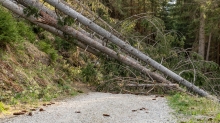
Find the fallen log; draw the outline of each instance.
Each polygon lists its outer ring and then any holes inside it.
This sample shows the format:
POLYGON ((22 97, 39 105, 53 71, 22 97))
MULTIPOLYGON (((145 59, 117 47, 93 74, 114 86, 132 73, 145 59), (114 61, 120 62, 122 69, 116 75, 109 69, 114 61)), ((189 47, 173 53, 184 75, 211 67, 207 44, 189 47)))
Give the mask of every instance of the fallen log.
MULTIPOLYGON (((114 51, 110 49, 106 49, 106 47, 102 47, 102 45, 98 43, 94 42, 94 40, 77 31, 78 30, 74 30, 67 27, 63 28, 58 25, 55 24, 57 23, 52 23, 55 27, 64 32, 77 38, 86 44, 88 44, 101 51, 102 51, 112 57, 130 66, 133 66, 134 68, 146 73, 149 74, 149 70, 145 68, 143 68, 139 63, 131 61, 132 60, 127 58, 127 57, 117 53, 114 51), (141 66, 141 68, 139 67, 141 66)), ((186 81, 181 79, 180 83, 190 88, 195 92, 196 92, 202 96, 203 96, 207 97, 211 99, 218 100, 218 99, 212 96, 203 90, 197 87, 191 83, 187 82, 186 81)), ((12 2, 8 0, 0 0, 0 1, 2 4, 2 5, 16 13, 17 13, 18 10, 22 10, 24 9, 20 9, 17 5, 12 2), (12 3, 9 3, 10 2, 12 3)), ((21 11, 19 12, 23 14, 23 11, 21 11)), ((154 75, 156 74, 151 74, 154 75)), ((159 67, 161 67, 160 65, 159 67)), ((157 74, 156 76, 158 76, 157 74)), ((161 77, 160 75, 159 77, 161 77)))
POLYGON ((155 86, 164 87, 177 88, 179 88, 179 85, 177 84, 168 84, 162 83, 159 83, 155 84, 125 84, 126 87, 157 87, 155 86))
POLYGON ((187 87, 187 88, 200 95, 206 97, 210 99, 219 100, 215 97, 214 97, 204 90, 196 86, 180 76, 162 65, 143 53, 137 49, 128 44, 114 35, 110 32, 104 29, 98 25, 96 24, 91 20, 90 20, 74 10, 64 1, 62 0, 43 0, 58 9, 64 13, 70 16, 75 19, 76 19, 84 25, 91 29, 92 30, 110 41, 123 49, 127 52, 138 58, 143 61, 155 68, 161 72, 167 75, 173 79, 174 80, 187 87))
MULTIPOLYGON (((92 36, 84 30, 80 29, 75 30, 74 28, 70 27, 68 27, 68 33, 66 29, 64 28, 59 26, 56 21, 57 21, 57 17, 55 13, 56 12, 54 12, 43 5, 36 0, 15 0, 19 3, 23 5, 29 7, 31 4, 34 8, 35 7, 40 10, 41 15, 44 16, 42 19, 48 22, 42 22, 59 28, 63 28, 63 30, 66 34, 70 33, 70 35, 72 35, 71 32, 75 32, 83 35, 79 38, 85 37, 89 37, 89 41, 90 42, 95 42, 91 44, 90 44, 83 41, 83 44, 90 45, 88 46, 93 47, 94 43, 99 43, 99 46, 102 50, 98 49, 100 48, 95 48, 103 52, 103 48, 104 49, 109 49, 109 48, 102 46, 102 40, 99 39, 94 37, 90 37, 92 36)), ((120 54, 122 56, 127 59, 128 59, 127 62, 131 62, 131 64, 125 63, 126 64, 138 70, 146 75, 147 75, 151 78, 152 78, 158 82, 165 83, 171 83, 171 82, 159 75, 150 71, 150 70, 141 65, 139 62, 132 58, 131 57, 120 54)), ((106 54, 108 55, 112 53, 119 54, 114 51, 110 49, 111 50, 107 53, 106 54)), ((84 38, 84 40, 88 40, 88 39, 84 38)), ((121 60, 121 62, 124 62, 124 60, 121 60)), ((114 56, 114 58, 116 57, 118 56, 114 56)), ((81 41, 82 43, 82 40, 80 40, 81 41)), ((38 22, 40 22, 39 20, 38 22)), ((97 56, 97 53, 96 54, 97 56)), ((125 61, 126 63, 126 60, 125 61)))

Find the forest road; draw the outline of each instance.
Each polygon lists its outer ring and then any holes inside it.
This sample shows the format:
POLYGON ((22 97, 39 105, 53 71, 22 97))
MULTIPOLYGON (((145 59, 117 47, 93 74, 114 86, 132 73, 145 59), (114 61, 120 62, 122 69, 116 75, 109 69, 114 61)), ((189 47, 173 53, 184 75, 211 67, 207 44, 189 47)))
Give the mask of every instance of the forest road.
POLYGON ((173 123, 177 122, 176 118, 172 114, 172 109, 168 106, 166 98, 160 96, 156 97, 155 95, 146 96, 126 94, 114 94, 108 93, 90 92, 87 94, 82 94, 75 97, 56 102, 54 105, 46 106, 42 107, 45 111, 33 111, 31 117, 27 114, 14 117, 6 119, 0 119, 0 123, 173 123))

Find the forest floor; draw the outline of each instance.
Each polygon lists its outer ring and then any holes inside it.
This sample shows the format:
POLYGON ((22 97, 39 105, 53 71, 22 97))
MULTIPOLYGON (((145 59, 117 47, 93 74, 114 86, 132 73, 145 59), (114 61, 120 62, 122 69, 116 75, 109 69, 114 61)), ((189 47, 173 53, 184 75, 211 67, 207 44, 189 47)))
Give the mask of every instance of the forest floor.
POLYGON ((78 95, 74 97, 63 99, 57 101, 52 105, 41 106, 36 109, 36 111, 28 112, 23 115, 16 116, 8 118, 0 119, 0 123, 60 123, 118 123, 159 123, 157 122, 163 123, 170 122, 168 123, 177 122, 177 120, 173 114, 173 110, 168 106, 166 98, 163 96, 159 96, 151 95, 147 96, 126 94, 116 94, 95 92, 91 92, 83 87, 83 85, 78 85, 76 86, 84 88, 84 93, 78 95))

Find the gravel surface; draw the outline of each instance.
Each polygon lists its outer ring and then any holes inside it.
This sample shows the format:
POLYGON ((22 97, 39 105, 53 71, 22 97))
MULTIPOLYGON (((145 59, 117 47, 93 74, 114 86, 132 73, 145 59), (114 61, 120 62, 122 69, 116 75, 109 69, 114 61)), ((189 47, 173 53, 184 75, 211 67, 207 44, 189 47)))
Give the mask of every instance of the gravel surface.
POLYGON ((50 106, 42 107, 45 111, 39 111, 39 110, 32 112, 33 116, 28 116, 28 114, 22 115, 7 119, 0 119, 0 123, 174 123, 178 120, 172 115, 172 110, 168 107, 166 99, 163 97, 157 97, 154 95, 149 96, 145 96, 126 94, 114 94, 106 93, 90 92, 90 93, 77 96, 70 99, 66 99, 55 103, 55 104, 50 106))

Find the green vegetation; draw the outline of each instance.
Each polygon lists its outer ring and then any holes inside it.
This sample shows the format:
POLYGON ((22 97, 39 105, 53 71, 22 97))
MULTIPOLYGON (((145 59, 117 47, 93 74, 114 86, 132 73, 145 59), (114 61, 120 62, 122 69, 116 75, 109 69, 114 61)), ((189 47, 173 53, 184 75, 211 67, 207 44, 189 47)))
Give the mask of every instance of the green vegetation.
POLYGON ((82 72, 81 73, 83 78, 85 82, 96 83, 97 81, 97 72, 94 68, 94 65, 89 63, 88 65, 87 63, 87 66, 83 68, 82 67, 82 72))
POLYGON ((188 122, 192 123, 197 122, 216 122, 216 123, 220 121, 219 117, 220 111, 220 104, 217 102, 212 101, 205 98, 198 97, 194 96, 190 96, 185 94, 180 94, 178 93, 168 97, 169 103, 169 104, 176 112, 175 114, 179 119, 181 123, 185 122, 188 123, 188 122))
POLYGON ((5 109, 5 107, 3 103, 1 101, 0 104, 0 113, 4 111, 5 109))
POLYGON ((48 43, 44 41, 40 41, 39 43, 38 41, 38 46, 40 50, 41 50, 49 55, 52 62, 54 62, 58 59, 59 55, 58 56, 57 50, 53 49, 53 47, 48 43))
POLYGON ((0 17, 0 41, 1 45, 4 44, 12 42, 14 42, 18 41, 18 29, 17 31, 16 27, 17 29, 16 22, 10 13, 9 15, 7 11, 7 10, 3 8, 0 5, 0 12, 1 10, 0 17))

